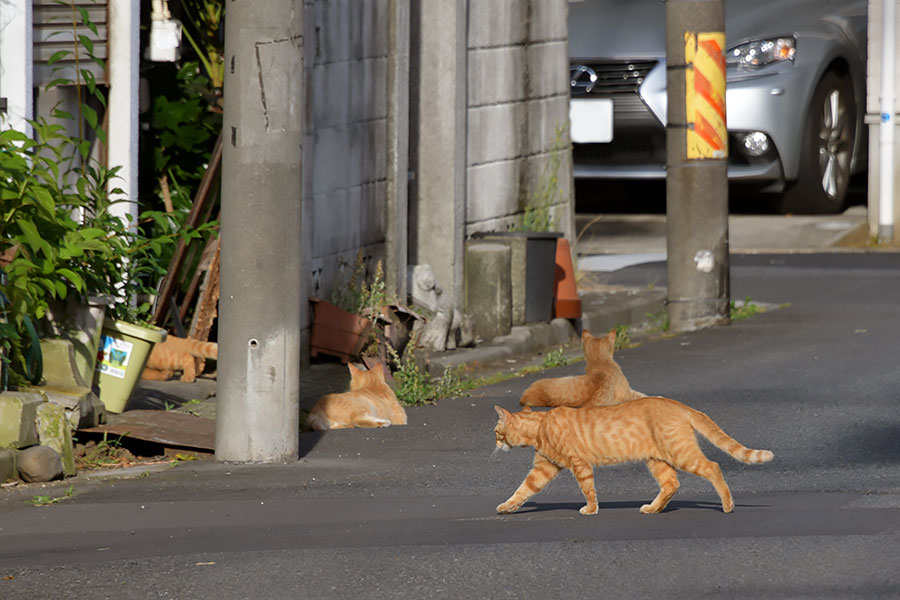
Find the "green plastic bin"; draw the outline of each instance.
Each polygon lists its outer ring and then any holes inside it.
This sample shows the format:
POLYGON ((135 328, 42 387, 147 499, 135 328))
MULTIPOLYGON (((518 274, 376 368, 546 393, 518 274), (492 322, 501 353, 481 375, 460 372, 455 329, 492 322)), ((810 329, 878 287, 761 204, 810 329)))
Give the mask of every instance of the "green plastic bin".
POLYGON ((104 323, 99 348, 96 370, 99 388, 99 396, 108 411, 115 413, 123 412, 138 382, 154 344, 162 342, 166 339, 166 330, 157 327, 136 325, 120 321, 108 319, 104 323))

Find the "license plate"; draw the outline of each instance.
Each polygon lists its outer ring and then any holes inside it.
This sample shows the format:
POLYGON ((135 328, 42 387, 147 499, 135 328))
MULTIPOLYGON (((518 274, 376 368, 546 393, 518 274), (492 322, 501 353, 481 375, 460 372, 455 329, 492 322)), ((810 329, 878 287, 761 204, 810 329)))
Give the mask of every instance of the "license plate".
POLYGON ((613 99, 570 99, 571 141, 579 143, 607 143, 613 140, 613 99))

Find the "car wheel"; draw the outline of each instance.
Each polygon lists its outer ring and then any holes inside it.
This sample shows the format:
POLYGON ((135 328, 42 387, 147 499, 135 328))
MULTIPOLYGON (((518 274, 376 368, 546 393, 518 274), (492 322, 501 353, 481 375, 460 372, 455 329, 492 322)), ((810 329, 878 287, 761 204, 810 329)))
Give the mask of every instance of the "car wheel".
POLYGON ((850 175, 852 154, 856 134, 857 110, 851 79, 833 72, 827 72, 820 81, 815 90, 806 120, 797 180, 786 190, 777 203, 778 211, 784 213, 826 214, 839 212, 844 208, 850 175))

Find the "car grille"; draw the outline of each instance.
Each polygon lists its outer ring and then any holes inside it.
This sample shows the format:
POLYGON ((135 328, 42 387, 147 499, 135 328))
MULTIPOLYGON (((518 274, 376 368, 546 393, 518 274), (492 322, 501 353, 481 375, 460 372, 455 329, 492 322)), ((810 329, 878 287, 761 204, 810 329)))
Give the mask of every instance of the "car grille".
POLYGON ((638 94, 639 87, 652 68, 657 64, 657 60, 616 60, 598 61, 588 61, 572 62, 570 69, 571 95, 575 97, 604 97, 613 99, 616 112, 633 112, 646 110, 638 94), (596 75, 595 81, 591 82, 592 75, 596 75))
POLYGON ((627 131, 614 135, 612 142, 600 144, 573 144, 573 161, 577 164, 586 164, 625 165, 664 164, 666 160, 666 141, 665 130, 661 128, 655 131, 627 131))

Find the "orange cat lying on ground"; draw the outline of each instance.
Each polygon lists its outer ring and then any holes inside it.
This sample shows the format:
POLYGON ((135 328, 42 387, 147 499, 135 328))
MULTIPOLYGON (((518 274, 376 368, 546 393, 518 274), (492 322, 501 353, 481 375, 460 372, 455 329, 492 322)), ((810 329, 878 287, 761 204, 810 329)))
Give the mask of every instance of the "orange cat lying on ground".
POLYGON ((384 371, 380 364, 376 364, 368 371, 361 370, 348 363, 351 376, 350 392, 326 394, 316 402, 307 418, 307 424, 313 429, 321 431, 332 429, 360 427, 387 427, 391 425, 406 425, 407 417, 404 409, 399 403, 393 391, 385 382, 384 371))
POLYGON ((581 514, 595 514, 598 510, 592 467, 633 461, 644 461, 661 488, 654 501, 639 508, 641 513, 656 513, 663 510, 679 487, 675 467, 708 479, 719 494, 724 512, 731 512, 735 505, 718 464, 705 458, 696 439, 695 430, 737 460, 747 463, 765 463, 775 456, 770 451, 748 449, 729 436, 708 416, 674 400, 658 397, 645 397, 612 406, 574 409, 565 407, 542 411, 509 412, 496 405, 499 420, 495 428, 496 448, 504 450, 518 446, 533 446, 536 451, 533 468, 511 497, 496 508, 499 513, 513 513, 529 498, 537 493, 563 469, 571 469, 588 504, 580 509, 581 514))
POLYGON ((586 375, 542 379, 535 382, 525 391, 520 400, 520 404, 525 407, 540 406, 548 406, 552 407, 565 406, 573 407, 610 405, 645 396, 631 388, 620 367, 613 359, 616 333, 614 329, 602 337, 594 337, 585 329, 582 334, 583 351, 586 363, 586 375))
POLYGON ((182 371, 181 382, 193 382, 198 374, 197 369, 197 358, 217 359, 217 344, 213 342, 205 342, 190 338, 181 338, 169 335, 163 343, 154 344, 142 375, 142 379, 149 380, 168 380, 174 375, 175 371, 182 371))

